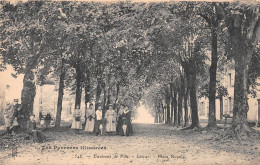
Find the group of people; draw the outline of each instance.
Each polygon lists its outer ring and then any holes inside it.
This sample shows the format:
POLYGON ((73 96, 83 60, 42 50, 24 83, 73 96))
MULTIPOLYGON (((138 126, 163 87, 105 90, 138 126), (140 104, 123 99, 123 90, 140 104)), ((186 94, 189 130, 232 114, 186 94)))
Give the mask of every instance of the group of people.
MULTIPOLYGON (((85 115, 82 115, 82 112, 78 105, 74 111, 73 116, 73 121, 71 127, 77 133, 79 133, 79 130, 83 129, 87 132, 91 133, 93 132, 97 135, 102 135, 104 130, 105 132, 111 135, 115 133, 124 136, 132 135, 131 112, 126 104, 121 104, 119 109, 116 111, 114 108, 113 104, 109 104, 107 109, 103 115, 101 103, 97 105, 97 109, 96 111, 92 103, 90 103, 88 108, 86 108, 85 115)), ((18 99, 14 99, 14 103, 7 102, 4 114, 5 125, 7 130, 7 134, 17 133, 22 124, 24 116, 23 116, 21 104, 18 104, 18 99)), ((45 136, 41 132, 36 126, 35 115, 31 113, 30 117, 30 121, 29 119, 26 124, 27 133, 32 137, 34 141, 42 142, 45 136)), ((52 118, 50 114, 44 111, 40 111, 39 116, 41 128, 47 128, 50 124, 52 118)))
POLYGON ((23 115, 21 111, 22 108, 21 104, 18 104, 18 99, 14 99, 14 103, 12 104, 9 102, 6 103, 6 107, 4 112, 4 116, 5 126, 7 130, 7 134, 17 133, 22 123, 23 117, 23 115))
MULTIPOLYGON (((4 113, 4 118, 5 126, 7 131, 7 135, 11 135, 13 132, 14 134, 18 133, 22 125, 24 120, 24 116, 22 112, 22 105, 17 103, 19 100, 18 99, 14 99, 14 103, 12 104, 9 102, 6 103, 6 105, 4 113)), ((33 141, 38 142, 43 142, 44 137, 45 137, 36 127, 35 115, 33 114, 31 115, 30 116, 30 120, 28 120, 25 126, 26 126, 26 130, 28 134, 28 135, 32 137, 33 141)), ((48 114, 44 115, 45 114, 40 114, 41 118, 48 119, 48 114)))
POLYGON ((99 103, 97 106, 97 110, 95 110, 92 103, 90 103, 88 108, 86 108, 85 116, 82 116, 82 113, 78 105, 76 108, 73 114, 73 120, 72 124, 71 129, 75 129, 75 133, 77 133, 85 126, 84 130, 87 132, 91 133, 93 132, 97 135, 102 135, 104 130, 109 134, 114 134, 114 133, 118 134, 122 136, 124 135, 129 136, 127 135, 132 135, 133 131, 132 132, 131 116, 131 112, 128 107, 124 104, 121 104, 119 109, 117 113, 114 109, 113 104, 109 104, 103 119, 103 116, 102 107, 99 103))

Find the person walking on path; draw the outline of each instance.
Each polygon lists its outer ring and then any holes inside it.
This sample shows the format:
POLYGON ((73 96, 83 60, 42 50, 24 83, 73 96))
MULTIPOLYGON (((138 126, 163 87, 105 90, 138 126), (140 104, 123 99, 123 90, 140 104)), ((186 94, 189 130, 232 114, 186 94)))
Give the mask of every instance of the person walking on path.
POLYGON ((73 116, 73 120, 72 124, 71 129, 75 129, 75 132, 76 134, 79 133, 79 130, 82 129, 81 116, 81 111, 79 107, 78 105, 74 111, 73 116))
POLYGON ((113 105, 111 104, 109 104, 109 108, 106 112, 105 116, 106 122, 106 132, 111 133, 116 132, 116 118, 117 116, 115 110, 113 109, 113 105))
POLYGON ((90 132, 90 133, 94 131, 95 117, 95 108, 94 110, 93 105, 91 102, 88 109, 87 107, 86 114, 86 123, 85 130, 86 132, 90 132))

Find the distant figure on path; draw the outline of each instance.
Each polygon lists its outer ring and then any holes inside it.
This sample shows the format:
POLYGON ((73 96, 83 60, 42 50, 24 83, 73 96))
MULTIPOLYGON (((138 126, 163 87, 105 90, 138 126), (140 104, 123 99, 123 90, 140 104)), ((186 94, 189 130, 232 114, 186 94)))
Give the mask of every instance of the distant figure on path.
POLYGON ((95 127, 95 131, 96 135, 102 134, 102 129, 101 131, 102 127, 101 129, 102 125, 102 109, 101 105, 98 105, 98 108, 96 112, 96 116, 95 127))
POLYGON ((79 133, 79 130, 82 129, 81 116, 81 111, 78 105, 74 111, 73 116, 73 120, 72 124, 71 129, 75 129, 75 133, 79 133))
POLYGON ((94 110, 93 105, 91 102, 88 109, 87 107, 86 114, 86 122, 85 131, 88 132, 92 132, 94 131, 95 117, 95 108, 94 110))
POLYGON ((47 115, 45 111, 41 109, 43 108, 41 107, 40 106, 40 111, 39 116, 41 129, 42 128, 46 127, 45 118, 46 120, 46 115, 47 115))
POLYGON ((113 109, 113 105, 111 104, 109 104, 109 108, 106 112, 105 116, 106 122, 106 132, 110 133, 115 132, 116 132, 116 118, 117 116, 115 110, 113 109))
POLYGON ((49 128, 50 126, 50 125, 52 118, 50 112, 48 112, 45 119, 46 124, 46 128, 49 128))

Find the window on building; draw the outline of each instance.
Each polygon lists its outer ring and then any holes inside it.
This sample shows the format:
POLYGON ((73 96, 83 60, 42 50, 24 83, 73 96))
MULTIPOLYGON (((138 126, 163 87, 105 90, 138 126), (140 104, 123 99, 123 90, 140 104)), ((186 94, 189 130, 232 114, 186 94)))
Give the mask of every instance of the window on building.
POLYGON ((231 80, 232 76, 231 78, 231 73, 229 73, 228 76, 228 87, 231 87, 232 83, 232 78, 231 80))
POLYGON ((228 98, 224 99, 224 114, 227 114, 228 112, 228 99, 226 99, 228 98))
POLYGON ((230 96, 228 99, 228 105, 229 113, 233 113, 233 100, 230 96))

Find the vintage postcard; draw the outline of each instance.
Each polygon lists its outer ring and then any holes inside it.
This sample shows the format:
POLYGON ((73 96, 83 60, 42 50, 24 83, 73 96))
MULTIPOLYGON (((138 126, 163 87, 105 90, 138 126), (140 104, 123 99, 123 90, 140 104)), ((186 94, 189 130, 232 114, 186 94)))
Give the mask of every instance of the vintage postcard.
POLYGON ((260 161, 260 1, 256 0, 235 1, 231 0, 185 0, 168 1, 158 0, 131 0, 125 1, 111 0, 78 0, 65 1, 55 0, 51 1, 35 0, 2 0, 0 6, 0 165, 28 165, 32 164, 53 165, 59 164, 116 165, 132 164, 137 165, 185 164, 190 165, 223 165, 229 164, 257 165, 260 161))

